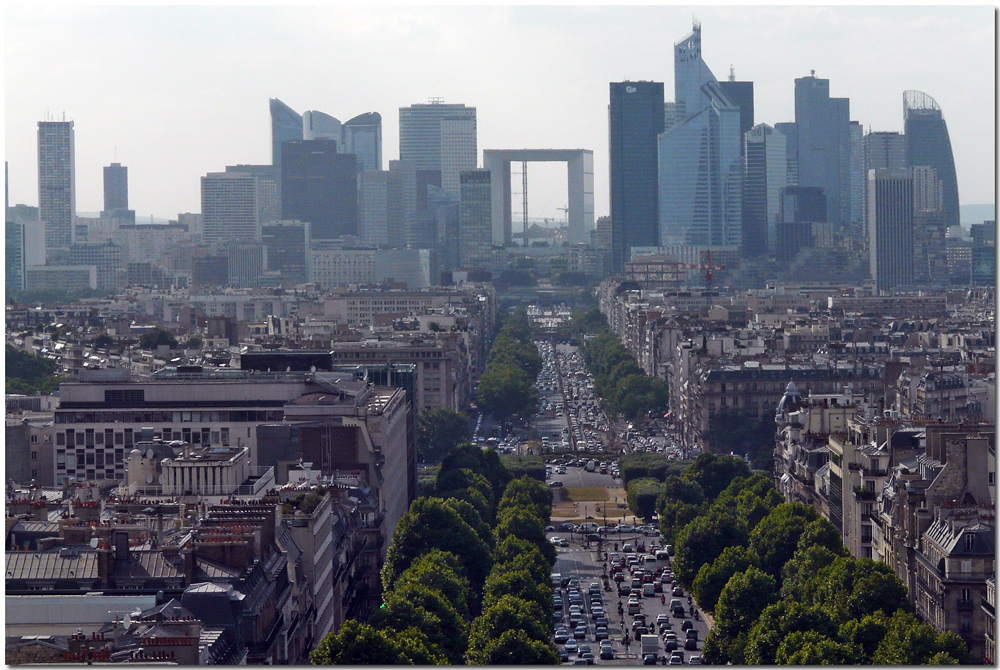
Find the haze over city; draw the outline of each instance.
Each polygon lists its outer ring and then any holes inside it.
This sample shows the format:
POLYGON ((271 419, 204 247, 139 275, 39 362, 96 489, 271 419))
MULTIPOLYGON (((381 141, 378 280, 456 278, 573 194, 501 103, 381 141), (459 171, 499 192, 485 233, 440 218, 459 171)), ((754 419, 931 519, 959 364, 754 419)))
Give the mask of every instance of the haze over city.
MULTIPOLYGON (((993 203, 995 178, 995 16, 993 7, 484 7, 54 7, 9 7, 5 13, 6 137, 10 203, 38 204, 36 122, 66 118, 75 121, 77 212, 101 210, 103 166, 116 161, 128 166, 130 199, 140 221, 152 215, 163 220, 200 209, 199 177, 232 164, 270 162, 268 98, 277 97, 296 110, 320 110, 344 120, 371 110, 381 113, 385 164, 398 157, 398 108, 438 97, 478 108, 478 149, 577 148, 594 150, 595 215, 608 214, 608 81, 662 80, 668 101, 673 99, 673 44, 689 33, 693 17, 702 23, 704 57, 718 79, 727 79, 732 65, 737 79, 755 82, 755 122, 772 124, 793 119, 793 80, 811 73, 830 80, 831 95, 850 98, 850 116, 866 129, 902 131, 904 90, 929 93, 940 105, 949 126, 962 204, 993 203)), ((566 199, 565 169, 560 164, 529 165, 529 215, 562 220, 566 199)))

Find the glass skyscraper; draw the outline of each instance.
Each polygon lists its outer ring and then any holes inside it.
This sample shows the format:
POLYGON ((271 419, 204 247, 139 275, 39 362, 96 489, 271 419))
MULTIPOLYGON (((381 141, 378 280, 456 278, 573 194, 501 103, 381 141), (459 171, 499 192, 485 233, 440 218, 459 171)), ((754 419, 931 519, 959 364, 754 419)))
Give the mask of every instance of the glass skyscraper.
POLYGON ((852 142, 849 98, 830 98, 829 80, 810 76, 795 79, 795 121, 797 136, 798 185, 823 188, 827 199, 827 221, 847 225, 851 220, 851 168, 852 142))
POLYGON ((614 271, 621 271, 628 260, 630 249, 637 246, 656 246, 659 242, 658 223, 657 136, 664 131, 665 108, 664 103, 664 84, 660 82, 639 81, 610 83, 609 130, 610 203, 612 236, 612 263, 614 271))
POLYGON ((946 225, 950 227, 960 223, 957 178, 948 130, 940 107, 933 98, 924 93, 913 90, 904 92, 904 129, 907 167, 934 167, 943 186, 943 200, 946 225))
POLYGON ((701 56, 701 28, 697 23, 689 36, 674 45, 676 123, 658 138, 659 188, 659 245, 740 246, 742 225, 741 203, 742 161, 741 155, 740 108, 728 98, 701 56))
POLYGON ((280 169, 282 145, 284 142, 303 139, 303 117, 277 98, 271 98, 270 107, 272 138, 272 164, 280 169))
POLYGON ((68 248, 74 241, 75 197, 75 138, 73 121, 38 121, 38 158, 39 214, 44 226, 46 251, 68 248))

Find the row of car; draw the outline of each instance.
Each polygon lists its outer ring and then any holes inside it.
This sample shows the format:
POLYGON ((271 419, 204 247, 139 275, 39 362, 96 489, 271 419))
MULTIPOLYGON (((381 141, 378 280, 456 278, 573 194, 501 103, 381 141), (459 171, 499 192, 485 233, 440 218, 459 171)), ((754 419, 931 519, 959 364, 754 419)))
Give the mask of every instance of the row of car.
POLYGON ((560 590, 553 595, 553 603, 558 623, 554 633, 554 640, 557 645, 563 645, 560 654, 563 661, 568 661, 571 654, 577 654, 576 664, 593 664, 594 656, 589 644, 576 640, 585 640, 589 634, 588 618, 593 625, 593 639, 600 644, 599 654, 602 659, 614 658, 614 653, 610 643, 609 622, 600 585, 596 583, 590 584, 586 599, 580 589, 579 581, 574 578, 565 580, 565 601, 560 590))

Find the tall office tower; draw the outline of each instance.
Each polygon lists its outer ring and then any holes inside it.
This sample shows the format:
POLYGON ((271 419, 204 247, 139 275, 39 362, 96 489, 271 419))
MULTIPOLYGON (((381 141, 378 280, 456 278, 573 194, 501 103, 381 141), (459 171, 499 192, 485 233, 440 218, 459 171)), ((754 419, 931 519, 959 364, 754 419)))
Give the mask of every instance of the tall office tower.
POLYGON ((39 210, 45 229, 45 244, 47 257, 53 250, 67 248, 74 242, 74 220, 76 212, 74 121, 44 121, 38 123, 39 210))
POLYGON ((946 238, 947 227, 945 219, 943 193, 943 185, 934 167, 922 166, 913 168, 914 232, 914 283, 924 285, 939 285, 947 282, 948 272, 946 238))
POLYGON ((460 195, 459 239, 459 263, 461 268, 466 269, 489 269, 492 250, 491 181, 491 171, 483 169, 463 171, 460 175, 461 188, 460 195))
POLYGON ((740 110, 723 92, 701 55, 701 27, 695 24, 690 35, 674 45, 675 101, 680 121, 658 137, 658 155, 659 245, 737 246, 741 244, 742 210, 741 193, 743 164, 741 159, 740 110))
POLYGON ((798 185, 798 131, 795 122, 779 122, 774 125, 775 130, 780 133, 785 137, 788 181, 789 185, 798 185))
POLYGON ((341 144, 342 134, 342 126, 340 121, 334 117, 320 111, 305 111, 302 116, 302 140, 315 140, 322 139, 337 142, 338 150, 342 148, 341 144))
POLYGON ((25 231, 26 223, 8 220, 5 223, 5 290, 9 296, 11 292, 24 290, 26 285, 26 266, 25 231))
POLYGON ((826 223, 827 205, 823 189, 816 187, 788 186, 782 189, 779 218, 776 228, 777 237, 776 248, 776 259, 782 263, 790 263, 801 249, 814 246, 814 239, 812 233, 814 224, 826 223))
POLYGON ((459 258, 460 236, 460 203, 458 198, 444 191, 439 186, 427 185, 427 211, 434 215, 437 236, 435 257, 437 269, 436 275, 440 278, 440 272, 454 270, 460 267, 459 258))
POLYGON ((70 246, 66 265, 75 266, 96 266, 96 289, 115 289, 124 286, 124 271, 125 267, 122 246, 110 241, 103 242, 77 242, 70 246))
POLYGON ((879 292, 885 292, 897 286, 907 286, 913 284, 914 228, 913 177, 912 170, 891 170, 882 168, 869 171, 868 176, 869 237, 870 271, 879 292))
POLYGON ((282 196, 282 219, 292 219, 311 222, 313 239, 332 239, 345 235, 358 235, 358 200, 356 158, 353 154, 338 154, 336 141, 322 139, 293 141, 283 143, 282 152, 281 192, 282 196))
POLYGON ((867 214, 869 210, 867 203, 867 177, 870 170, 879 169, 900 170, 906 168, 905 142, 904 137, 900 132, 878 131, 864 135, 863 144, 863 168, 866 186, 863 196, 865 205, 865 221, 868 225, 867 214))
POLYGON ((126 220, 131 223, 135 223, 135 211, 128 208, 128 181, 127 168, 118 163, 113 163, 103 168, 104 184, 104 208, 101 214, 101 218, 114 218, 126 220))
POLYGON ((231 240, 254 239, 258 237, 257 208, 257 187, 255 177, 250 174, 239 172, 208 173, 201 181, 202 240, 209 245, 216 245, 231 240))
POLYGON ((266 248, 267 270, 280 272, 282 280, 298 283, 309 281, 308 270, 308 253, 311 241, 311 223, 299 221, 275 221, 262 225, 261 230, 261 240, 266 248))
POLYGON ((865 219, 865 190, 864 145, 864 133, 862 125, 857 121, 851 121, 849 127, 851 147, 851 153, 849 171, 850 175, 851 205, 850 219, 856 232, 864 232, 863 223, 865 219))
POLYGON ((256 213, 258 225, 279 220, 281 216, 280 181, 280 171, 273 165, 259 165, 241 164, 226 167, 226 173, 243 173, 252 175, 255 181, 256 197, 256 213))
POLYGON ((225 244, 228 272, 228 285, 241 288, 251 288, 259 286, 267 266, 268 260, 266 246, 260 241, 232 241, 225 244))
MULTIPOLYGON (((729 80, 720 81, 719 85, 723 92, 730 101, 740 109, 740 138, 744 137, 754 126, 754 89, 752 81, 737 81, 731 67, 729 80)), ((745 149, 741 141, 741 152, 745 149)))
POLYGON ((613 271, 620 272, 629 259, 631 248, 639 246, 657 246, 659 242, 658 216, 657 137, 664 129, 665 119, 664 86, 663 82, 610 82, 609 136, 610 209, 613 223, 612 261, 613 271))
POLYGON ((795 121, 797 132, 798 185, 824 188, 827 200, 827 218, 829 223, 845 225, 851 221, 850 184, 851 143, 849 98, 831 98, 829 92, 829 80, 810 76, 795 79, 795 121))
POLYGON ((389 199, 389 187, 390 173, 385 170, 361 172, 359 176, 359 238, 364 246, 385 247, 389 245, 388 205, 389 199))
POLYGON ((284 142, 303 140, 303 117, 278 99, 272 98, 270 102, 271 127, 272 135, 272 164, 280 170, 282 163, 282 146, 284 142))
POLYGON ((938 178, 942 181, 945 217, 948 227, 960 224, 959 199, 955 166, 947 126, 940 107, 933 98, 924 93, 913 90, 904 92, 904 128, 906 148, 907 167, 929 166, 935 168, 938 178))
POLYGON ((442 189, 451 193, 460 193, 459 175, 461 171, 475 169, 477 165, 477 139, 476 122, 474 118, 449 118, 441 120, 441 179, 442 189))
MULTIPOLYGON (((414 163, 417 169, 442 170, 442 188, 446 190, 444 174, 446 170, 474 169, 477 164, 477 120, 475 107, 467 107, 463 104, 448 104, 435 101, 429 104, 417 104, 399 109, 400 137, 400 160, 414 163), (447 122, 466 121, 472 123, 448 123, 447 122), (469 165, 470 153, 473 159, 469 165)), ((452 193, 458 195, 457 190, 452 193)))
POLYGON ((387 201, 387 245, 396 248, 405 248, 412 223, 412 218, 417 209, 417 168, 413 162, 401 160, 389 162, 388 196, 387 201))
POLYGON ((788 183, 785 136, 766 124, 759 124, 744 135, 744 177, 742 214, 743 220, 742 245, 744 255, 762 255, 776 252, 776 227, 781 205, 781 191, 788 183))
POLYGON ((342 153, 348 153, 357 155, 359 172, 382 171, 382 135, 381 116, 376 111, 359 115, 342 124, 342 153))

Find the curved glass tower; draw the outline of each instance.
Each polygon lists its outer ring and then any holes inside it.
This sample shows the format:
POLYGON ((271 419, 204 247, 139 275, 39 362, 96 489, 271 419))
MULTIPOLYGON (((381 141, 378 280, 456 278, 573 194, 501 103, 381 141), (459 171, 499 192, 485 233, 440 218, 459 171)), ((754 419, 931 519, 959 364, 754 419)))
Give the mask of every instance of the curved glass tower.
POLYGON ((270 107, 272 138, 272 165, 281 168, 281 145, 284 141, 303 140, 303 117, 277 98, 270 98, 270 107))
POLYGON ((935 169, 943 187, 943 201, 946 225, 951 226, 960 224, 957 179, 952 150, 946 123, 940 107, 933 98, 922 92, 910 90, 904 93, 904 126, 907 167, 929 166, 935 169))

